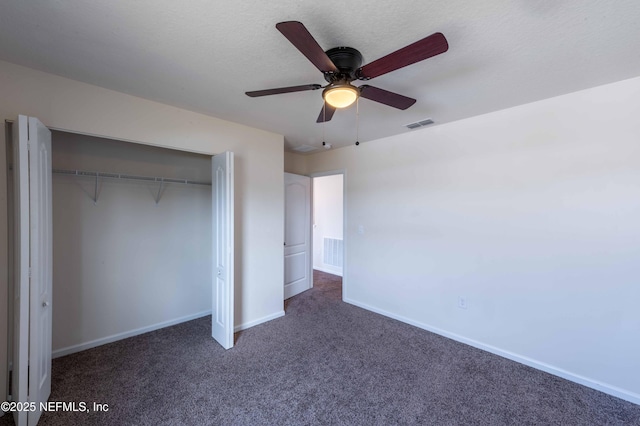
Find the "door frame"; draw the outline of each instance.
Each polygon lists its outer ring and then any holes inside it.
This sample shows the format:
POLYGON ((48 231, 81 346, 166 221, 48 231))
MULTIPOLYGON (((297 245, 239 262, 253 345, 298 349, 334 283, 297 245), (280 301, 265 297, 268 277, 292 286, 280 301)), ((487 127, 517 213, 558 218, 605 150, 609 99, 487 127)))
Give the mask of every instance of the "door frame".
MULTIPOLYGON (((348 267, 348 258, 347 254, 348 240, 348 232, 347 221, 348 217, 347 182, 347 169, 338 169, 322 172, 317 172, 309 174, 308 175, 312 180, 311 212, 313 212, 314 205, 313 204, 313 178, 337 175, 343 175, 343 185, 342 189, 343 197, 343 258, 342 281, 342 301, 348 300, 348 275, 347 271, 348 267)), ((312 248, 313 246, 313 240, 312 242, 312 248)))
MULTIPOLYGON (((13 312, 13 304, 9 302, 13 299, 13 279, 11 274, 13 267, 12 253, 9 248, 13 241, 13 227, 11 221, 13 214, 11 210, 12 206, 7 205, 6 215, 0 215, 0 271, 4 271, 0 277, 0 312, 6 312, 0 319, 0 364, 0 401, 6 401, 10 392, 9 385, 9 364, 12 358, 13 346, 12 336, 13 312)), ((8 200, 12 197, 13 189, 12 175, 8 169, 9 163, 13 157, 11 149, 13 120, 3 120, 2 134, 0 134, 0 161, 7 166, 7 170, 0 178, 0 198, 8 200)), ((0 417, 4 413, 0 411, 0 417)))

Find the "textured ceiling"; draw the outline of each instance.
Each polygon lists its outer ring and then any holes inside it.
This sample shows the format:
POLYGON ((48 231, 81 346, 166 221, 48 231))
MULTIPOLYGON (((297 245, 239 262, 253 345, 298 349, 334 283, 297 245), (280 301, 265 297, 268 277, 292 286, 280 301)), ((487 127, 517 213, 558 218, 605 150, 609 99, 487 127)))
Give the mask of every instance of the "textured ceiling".
POLYGON ((321 91, 301 92, 258 98, 247 98, 245 91, 324 82, 321 73, 274 28, 278 21, 301 20, 324 49, 340 46, 356 47, 363 55, 365 64, 439 30, 448 38, 450 49, 446 53, 372 80, 369 84, 418 99, 416 104, 404 112, 363 99, 360 103, 359 138, 361 142, 410 131, 403 125, 429 117, 436 125, 640 75, 640 3, 636 0, 534 0, 436 1, 326 0, 321 2, 301 0, 258 1, 166 0, 115 0, 96 2, 77 0, 4 0, 0 5, 0 59, 99 86, 283 134, 287 151, 303 145, 320 148, 323 137, 336 148, 356 141, 356 108, 337 111, 332 121, 324 125, 315 123, 322 104, 321 91))

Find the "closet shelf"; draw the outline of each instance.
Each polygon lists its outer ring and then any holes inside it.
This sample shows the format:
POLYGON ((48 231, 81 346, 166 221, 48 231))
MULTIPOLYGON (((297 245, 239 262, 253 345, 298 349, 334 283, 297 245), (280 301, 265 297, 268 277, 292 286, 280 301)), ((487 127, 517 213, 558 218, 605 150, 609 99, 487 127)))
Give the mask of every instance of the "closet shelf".
POLYGON ((159 183, 158 193, 155 197, 156 204, 159 203, 163 190, 164 184, 169 183, 173 183, 189 185, 202 185, 211 186, 211 183, 182 179, 159 177, 143 176, 123 174, 92 171, 71 170, 61 169, 52 169, 52 173, 83 177, 91 177, 95 178, 93 203, 97 205, 98 197, 98 182, 99 178, 134 180, 159 183))

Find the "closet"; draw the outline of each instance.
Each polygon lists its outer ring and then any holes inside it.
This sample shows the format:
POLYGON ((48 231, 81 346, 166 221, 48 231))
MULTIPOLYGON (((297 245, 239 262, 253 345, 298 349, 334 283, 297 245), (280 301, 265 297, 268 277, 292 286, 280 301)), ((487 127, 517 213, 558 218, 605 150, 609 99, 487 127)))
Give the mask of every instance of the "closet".
POLYGON ((60 356, 151 330, 210 314, 212 297, 212 213, 211 156, 185 152, 52 130, 53 206, 53 321, 52 349, 54 357, 60 356))
MULTIPOLYGON (((19 115, 16 121, 6 122, 8 210, 7 222, 14 231, 9 239, 9 321, 8 352, 12 378, 7 385, 13 400, 20 404, 40 404, 48 399, 51 391, 51 357, 61 356, 213 313, 211 335, 226 349, 233 347, 234 259, 234 152, 223 152, 213 157, 52 130, 35 117, 19 115)), ((14 411, 14 420, 18 425, 36 424, 42 412, 38 409, 30 411, 14 411)))

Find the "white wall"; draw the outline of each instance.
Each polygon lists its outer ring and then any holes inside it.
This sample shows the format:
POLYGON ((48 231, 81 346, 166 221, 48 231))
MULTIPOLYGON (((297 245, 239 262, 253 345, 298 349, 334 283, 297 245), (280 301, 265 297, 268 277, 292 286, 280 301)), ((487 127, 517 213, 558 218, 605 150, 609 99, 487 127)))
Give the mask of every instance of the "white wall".
MULTIPOLYGON (((155 201, 159 184, 146 182, 108 179, 99 179, 98 202, 94 204, 95 178, 53 174, 53 187, 53 345, 54 356, 67 354, 143 331, 209 314, 211 310, 212 233, 211 186, 169 184, 165 185, 158 205, 155 201)), ((211 182, 211 157, 202 155, 62 132, 53 132, 52 161, 54 169, 83 170, 185 179, 211 182)))
POLYGON ((295 153, 288 152, 284 152, 284 171, 288 173, 298 174, 302 175, 306 175, 308 167, 307 162, 308 156, 295 153))
POLYGON ((343 239, 343 174, 318 177, 313 178, 313 268, 322 271, 341 276, 343 268, 330 264, 324 263, 324 237, 341 240, 343 239))
MULTIPOLYGON (((235 152, 235 186, 236 292, 235 323, 237 328, 250 326, 284 314, 283 309, 283 280, 282 249, 284 192, 283 187, 283 136, 90 85, 0 61, 0 119, 14 119, 19 114, 35 116, 51 128, 213 155, 228 150, 235 152)), ((0 215, 5 215, 6 202, 0 205, 0 215)), ((6 173, 3 162, 0 166, 0 174, 6 173)), ((0 336, 0 341, 6 340, 5 336, 0 336)))
POLYGON ((640 404, 640 310, 637 305, 640 298, 640 127, 640 77, 482 116, 310 156, 307 173, 346 168, 348 262, 348 301, 629 399, 640 404), (459 297, 465 297, 467 309, 458 308, 459 297), (361 224, 365 234, 356 232, 361 224))

